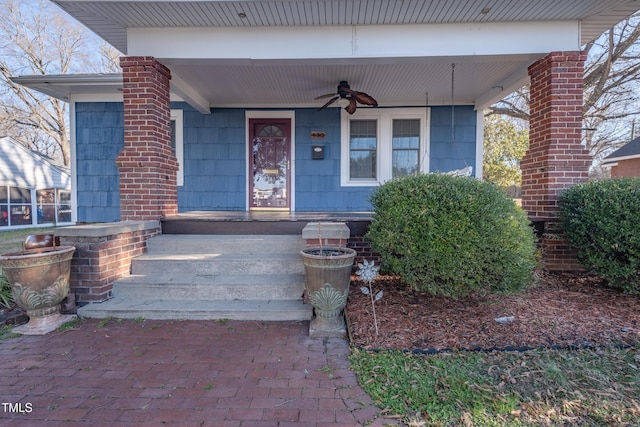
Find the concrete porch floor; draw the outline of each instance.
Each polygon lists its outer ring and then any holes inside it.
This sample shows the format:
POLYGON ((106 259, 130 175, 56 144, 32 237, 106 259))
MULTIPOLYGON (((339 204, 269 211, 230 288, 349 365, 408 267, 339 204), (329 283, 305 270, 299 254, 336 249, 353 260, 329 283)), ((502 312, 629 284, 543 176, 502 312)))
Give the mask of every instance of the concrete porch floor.
POLYGON ((378 409, 358 384, 348 362, 349 344, 343 339, 313 339, 308 337, 308 322, 172 321, 84 319, 72 329, 53 332, 44 336, 22 336, 5 340, 0 347, 0 401, 31 408, 23 413, 0 410, 0 424, 16 426, 142 426, 297 427, 400 426, 396 420, 378 418, 378 409))

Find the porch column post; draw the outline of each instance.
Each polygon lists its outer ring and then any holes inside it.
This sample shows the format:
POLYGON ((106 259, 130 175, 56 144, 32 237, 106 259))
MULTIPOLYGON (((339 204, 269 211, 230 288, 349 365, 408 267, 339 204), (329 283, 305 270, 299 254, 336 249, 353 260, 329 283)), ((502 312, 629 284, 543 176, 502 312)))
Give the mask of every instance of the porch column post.
POLYGON ((559 214, 558 197, 561 191, 579 182, 587 180, 591 157, 581 144, 583 109, 583 82, 585 53, 578 51, 553 52, 529 67, 529 74, 531 79, 530 92, 530 118, 529 149, 521 162, 522 176, 522 206, 529 214, 531 219, 545 221, 545 232, 539 242, 545 267, 550 270, 569 270, 582 269, 559 228, 558 218, 559 214))
POLYGON ((170 70, 152 57, 123 57, 120 62, 123 72, 124 124, 124 147, 115 161, 119 169, 120 189, 120 220, 156 220, 164 216, 177 213, 177 161, 171 150, 170 105, 170 70))

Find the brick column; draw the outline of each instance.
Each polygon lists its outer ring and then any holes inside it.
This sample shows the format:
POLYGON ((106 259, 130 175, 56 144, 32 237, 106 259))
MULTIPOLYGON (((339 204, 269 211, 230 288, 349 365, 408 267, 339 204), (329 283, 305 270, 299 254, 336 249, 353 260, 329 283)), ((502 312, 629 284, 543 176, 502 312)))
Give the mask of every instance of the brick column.
POLYGON ((156 220, 164 216, 177 213, 177 161, 171 150, 170 139, 170 70, 151 57, 123 57, 120 61, 123 73, 124 115, 124 147, 116 160, 119 171, 120 185, 120 220, 156 220))
POLYGON ((539 242, 546 268, 550 270, 572 270, 581 268, 559 229, 558 218, 559 214, 558 197, 560 192, 576 183, 587 180, 591 157, 581 144, 583 109, 583 82, 585 53, 577 51, 569 52, 553 52, 529 67, 529 74, 531 79, 530 98, 530 126, 529 149, 521 162, 522 176, 522 206, 529 214, 532 220, 545 220, 545 232, 539 242))

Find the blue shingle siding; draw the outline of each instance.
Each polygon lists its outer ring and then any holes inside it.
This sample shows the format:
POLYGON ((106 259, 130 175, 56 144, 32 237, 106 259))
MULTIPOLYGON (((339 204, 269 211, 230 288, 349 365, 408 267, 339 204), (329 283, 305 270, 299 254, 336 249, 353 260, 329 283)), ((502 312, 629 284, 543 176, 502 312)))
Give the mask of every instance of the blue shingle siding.
POLYGON ((455 123, 453 135, 455 139, 452 143, 452 111, 450 106, 431 107, 430 140, 430 172, 446 172, 470 166, 474 167, 474 177, 476 172, 475 166, 476 146, 476 113, 473 106, 456 106, 453 117, 455 123))
POLYGON ((120 217, 119 183, 118 172, 115 161, 124 144, 124 134, 123 111, 122 103, 87 103, 83 102, 75 104, 76 138, 76 159, 78 214, 78 222, 109 222, 118 221, 120 217))
POLYGON ((241 109, 217 109, 205 116, 184 103, 173 103, 172 108, 183 110, 184 130, 184 185, 178 188, 178 207, 180 212, 196 210, 244 210, 246 206, 246 170, 245 111, 241 109))
MULTIPOLYGON (((172 103, 172 109, 183 109, 184 173, 184 185, 177 188, 179 212, 198 210, 244 210, 247 205, 247 167, 246 118, 244 109, 216 109, 209 115, 203 115, 184 103, 172 103)), ((295 211, 366 211, 372 209, 368 199, 375 187, 341 187, 340 109, 334 108, 326 109, 319 112, 314 108, 295 110, 295 211), (312 160, 312 145, 323 145, 325 152, 324 160, 312 160), (324 140, 315 140, 310 137, 313 131, 325 132, 324 140)), ((78 220, 82 222, 110 222, 119 220, 119 179, 115 160, 123 146, 123 109, 121 103, 76 103, 78 220)), ((451 107, 431 107, 430 124, 430 172, 447 171, 475 165, 476 114, 472 106, 458 106, 455 110, 455 142, 451 141, 451 107)))
POLYGON ((372 209, 368 199, 373 187, 341 187, 340 178, 340 110, 336 108, 325 109, 319 112, 315 109, 296 109, 296 207, 296 211, 367 211, 372 209), (313 145, 323 145, 325 153, 323 160, 315 160, 311 158, 313 145), (311 131, 325 132, 324 140, 312 140, 311 131))

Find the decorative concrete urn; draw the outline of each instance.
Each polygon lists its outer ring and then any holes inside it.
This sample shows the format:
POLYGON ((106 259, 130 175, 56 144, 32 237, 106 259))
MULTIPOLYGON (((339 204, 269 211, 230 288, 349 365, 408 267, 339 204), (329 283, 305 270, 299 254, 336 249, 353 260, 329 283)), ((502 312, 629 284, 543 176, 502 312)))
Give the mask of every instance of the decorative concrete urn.
POLYGON ((75 315, 64 315, 60 313, 61 303, 68 293, 69 289, 70 266, 75 247, 71 246, 53 246, 8 253, 0 256, 0 265, 11 286, 13 298, 17 305, 26 310, 29 320, 27 324, 14 328, 12 332, 28 335, 42 335, 54 330, 63 324, 75 318, 75 315))
MULTIPOLYGON (((315 315, 311 321, 309 333, 310 337, 346 337, 347 332, 343 312, 348 297, 352 268, 356 254, 355 250, 336 244, 329 243, 325 245, 312 245, 301 251, 305 272, 305 296, 313 306, 315 315)), ((324 237, 308 238, 308 234, 303 229, 303 238, 307 237, 307 242, 319 241, 334 242, 334 238, 327 238, 326 234, 338 227, 342 226, 346 228, 347 235, 342 239, 348 239, 348 227, 344 224, 334 224, 324 231, 324 237)), ((313 223, 304 228, 310 227, 317 236, 319 231, 313 223)), ((322 226, 319 233, 323 233, 322 226)))

